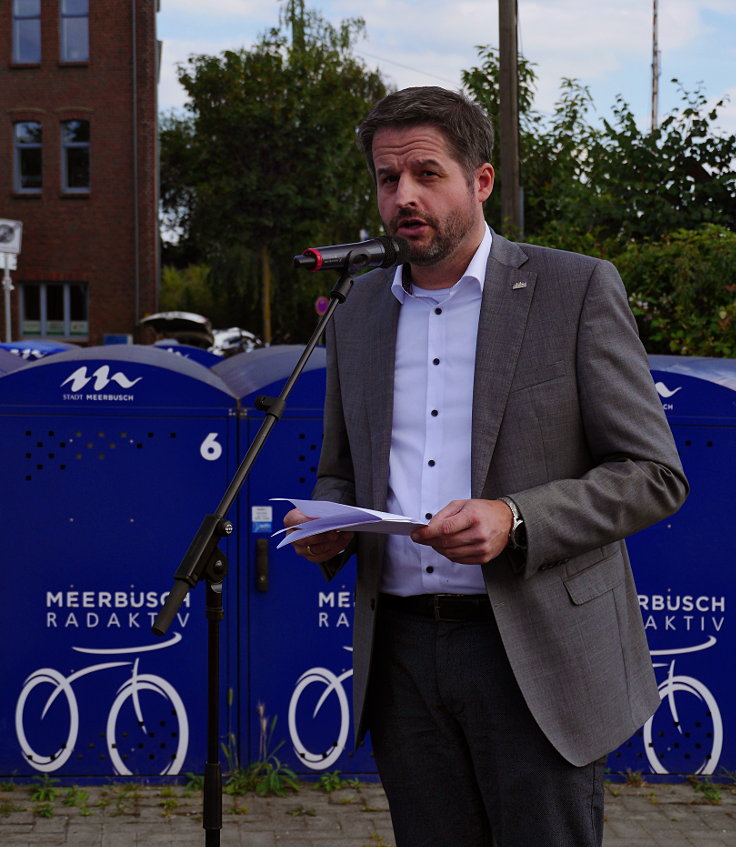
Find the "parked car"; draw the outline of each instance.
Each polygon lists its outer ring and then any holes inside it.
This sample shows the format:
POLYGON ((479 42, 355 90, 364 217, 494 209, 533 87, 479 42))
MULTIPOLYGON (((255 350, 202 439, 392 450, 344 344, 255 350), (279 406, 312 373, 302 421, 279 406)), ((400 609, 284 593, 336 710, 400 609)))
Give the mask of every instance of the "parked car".
POLYGON ((237 326, 226 329, 213 329, 208 318, 196 313, 177 311, 168 311, 151 315, 139 321, 139 326, 149 328, 154 332, 156 345, 160 345, 168 341, 202 348, 218 356, 227 357, 242 352, 247 352, 265 346, 262 340, 254 334, 237 326))

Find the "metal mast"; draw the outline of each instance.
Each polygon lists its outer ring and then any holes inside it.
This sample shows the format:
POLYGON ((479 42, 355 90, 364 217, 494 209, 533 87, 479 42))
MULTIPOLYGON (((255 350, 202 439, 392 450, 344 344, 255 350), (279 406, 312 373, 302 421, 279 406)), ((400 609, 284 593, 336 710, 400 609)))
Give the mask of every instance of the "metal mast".
POLYGON ((652 99, 651 128, 653 133, 658 127, 659 78, 661 73, 660 66, 660 52, 658 48, 658 0, 653 0, 653 28, 652 51, 652 99))
POLYGON ((499 121, 501 156, 501 204, 502 232, 517 238, 521 233, 520 173, 519 152, 518 75, 518 48, 517 39, 518 21, 517 0, 499 0, 499 121))

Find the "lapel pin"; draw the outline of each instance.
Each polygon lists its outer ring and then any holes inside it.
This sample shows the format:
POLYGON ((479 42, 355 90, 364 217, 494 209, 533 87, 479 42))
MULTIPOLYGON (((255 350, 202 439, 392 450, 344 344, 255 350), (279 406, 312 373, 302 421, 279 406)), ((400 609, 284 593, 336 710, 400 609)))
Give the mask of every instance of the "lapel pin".
POLYGON ((514 290, 523 289, 527 287, 527 283, 523 281, 516 281, 512 286, 512 290, 514 290))

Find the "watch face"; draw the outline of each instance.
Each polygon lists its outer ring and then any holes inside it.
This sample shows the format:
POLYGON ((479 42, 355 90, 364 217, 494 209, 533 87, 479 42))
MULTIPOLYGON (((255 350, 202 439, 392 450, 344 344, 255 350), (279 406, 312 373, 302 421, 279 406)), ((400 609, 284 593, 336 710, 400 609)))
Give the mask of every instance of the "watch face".
POLYGON ((513 528, 513 542, 516 547, 522 549, 526 549, 527 544, 526 539, 526 530, 523 519, 513 528))
POLYGON ((13 240, 15 231, 13 227, 7 224, 0 224, 0 243, 8 243, 13 240))

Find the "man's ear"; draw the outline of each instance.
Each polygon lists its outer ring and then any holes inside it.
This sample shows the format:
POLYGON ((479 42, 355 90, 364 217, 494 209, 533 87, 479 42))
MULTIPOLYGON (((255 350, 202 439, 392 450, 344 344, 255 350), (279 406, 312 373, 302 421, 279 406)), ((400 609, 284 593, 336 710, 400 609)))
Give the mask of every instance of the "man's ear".
POLYGON ((478 200, 482 203, 486 201, 491 194, 493 189, 495 178, 495 173, 493 167, 489 163, 485 163, 478 167, 476 173, 476 188, 478 200))

